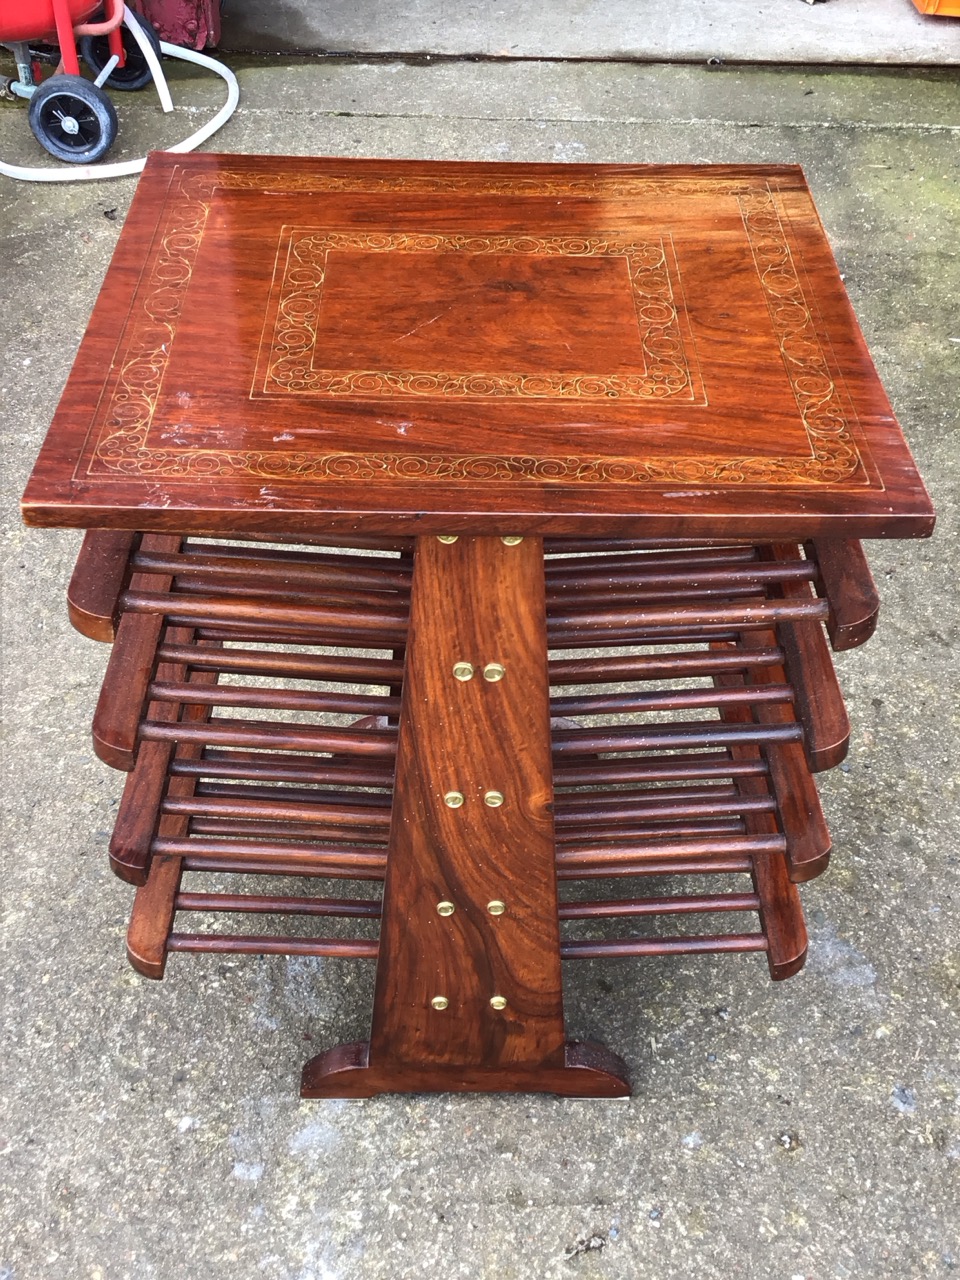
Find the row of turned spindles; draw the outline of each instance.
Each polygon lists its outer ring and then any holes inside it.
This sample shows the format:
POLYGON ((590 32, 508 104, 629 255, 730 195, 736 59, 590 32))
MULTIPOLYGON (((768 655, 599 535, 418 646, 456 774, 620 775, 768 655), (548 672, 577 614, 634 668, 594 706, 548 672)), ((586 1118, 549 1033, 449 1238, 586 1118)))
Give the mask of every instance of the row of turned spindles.
MULTIPOLYGON (((803 926, 795 885, 825 867, 830 845, 810 772, 842 755, 844 715, 821 622, 838 643, 869 632, 869 585, 860 573, 856 591, 839 592, 835 549, 817 558, 795 546, 654 547, 650 543, 552 541, 545 546, 552 699, 557 873, 565 888, 667 876, 683 887, 709 875, 732 889, 560 902, 560 918, 569 921, 755 914, 759 927, 752 932, 564 940, 565 957, 672 954, 702 951, 766 951, 774 977, 794 970, 803 926), (593 686, 643 682, 668 687, 596 693, 593 686)), ((155 910, 159 895, 149 889, 153 866, 164 866, 166 949, 374 957, 376 940, 178 932, 175 917, 199 913, 377 920, 381 906, 373 899, 191 891, 180 883, 184 872, 380 881, 385 874, 404 644, 413 571, 410 541, 319 548, 276 539, 266 546, 147 534, 131 544, 112 608, 117 637, 94 732, 106 758, 133 765, 110 849, 116 871, 144 887, 144 910, 155 910), (223 678, 376 686, 382 693, 223 683, 223 678), (352 717, 352 724, 317 724, 319 716, 352 717)), ((81 573, 73 602, 83 596, 81 573)))

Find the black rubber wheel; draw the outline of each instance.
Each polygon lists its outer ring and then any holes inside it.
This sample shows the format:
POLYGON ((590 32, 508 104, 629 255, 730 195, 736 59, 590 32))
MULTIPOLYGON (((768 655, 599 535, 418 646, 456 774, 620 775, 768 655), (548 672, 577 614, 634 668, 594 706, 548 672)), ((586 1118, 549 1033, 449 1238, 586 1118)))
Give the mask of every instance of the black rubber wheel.
POLYGON ((29 101, 28 120, 35 137, 48 152, 60 160, 72 163, 92 163, 102 159, 116 138, 118 129, 116 112, 108 96, 101 89, 79 76, 57 74, 40 85, 29 101))
MULTIPOLYGON (((142 89, 151 83, 152 73, 145 57, 136 39, 125 25, 121 28, 122 42, 126 57, 125 65, 115 69, 105 82, 107 87, 122 91, 132 91, 142 89)), ((111 57, 108 36, 83 36, 79 43, 80 52, 87 65, 97 77, 111 57)), ((134 13, 133 18, 146 35, 159 59, 161 55, 159 39, 151 23, 134 13)))

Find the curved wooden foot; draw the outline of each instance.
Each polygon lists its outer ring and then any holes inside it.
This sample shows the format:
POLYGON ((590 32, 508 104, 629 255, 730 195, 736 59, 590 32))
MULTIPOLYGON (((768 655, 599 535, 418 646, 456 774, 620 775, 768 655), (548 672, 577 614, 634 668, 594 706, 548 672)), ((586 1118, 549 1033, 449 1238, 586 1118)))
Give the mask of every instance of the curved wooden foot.
POLYGON ((613 1098, 631 1096, 626 1065, 617 1055, 595 1042, 566 1042, 563 1065, 507 1068, 482 1066, 370 1064, 368 1041, 339 1045, 308 1061, 302 1071, 301 1098, 364 1098, 390 1092, 518 1092, 545 1093, 574 1098, 613 1098))

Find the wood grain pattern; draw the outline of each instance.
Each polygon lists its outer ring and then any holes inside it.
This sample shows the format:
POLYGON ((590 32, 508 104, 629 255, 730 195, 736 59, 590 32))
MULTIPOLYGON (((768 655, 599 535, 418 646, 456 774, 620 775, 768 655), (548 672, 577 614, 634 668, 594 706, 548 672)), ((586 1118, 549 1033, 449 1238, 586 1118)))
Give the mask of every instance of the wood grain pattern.
MULTIPOLYGON (((133 967, 144 976, 155 979, 163 978, 168 951, 168 942, 176 914, 175 899, 180 886, 184 867, 182 858, 165 855, 161 850, 156 857, 151 856, 159 843, 155 839, 150 849, 149 874, 137 890, 127 935, 127 955, 133 967)), ((188 829, 189 819, 179 815, 157 815, 157 829, 160 839, 182 836, 188 829)), ((167 792, 180 796, 191 795, 195 788, 195 779, 190 776, 172 777, 167 785, 167 792)), ((200 751, 190 743, 177 746, 177 755, 187 758, 196 758, 200 751)), ((202 719, 207 715, 206 707, 187 712, 191 718, 202 719)))
POLYGON ((919 536, 932 529, 932 509, 865 347, 801 171, 791 166, 637 166, 469 164, 155 154, 149 159, 71 378, 23 502, 29 523, 283 533, 530 533, 718 537, 919 536))
MULTIPOLYGON (((512 547, 492 538, 463 538, 449 546, 427 537, 417 547, 391 831, 369 1058, 362 1069, 384 1089, 458 1087, 455 1082, 473 1078, 473 1088, 557 1090, 566 1073, 554 852, 542 544, 533 538, 512 547), (502 663, 506 674, 493 683, 478 673, 490 662, 502 663), (453 678, 457 662, 470 662, 478 674, 466 682, 453 678), (493 899, 505 904, 499 916, 487 909, 493 899), (449 916, 437 911, 440 901, 454 904, 449 916), (452 792, 462 799, 457 808, 445 802, 452 792), (494 795, 502 801, 496 808, 484 802, 494 795)), ((305 1066, 303 1096, 324 1096, 325 1088, 344 1089, 344 1079, 326 1056, 305 1066)), ((626 1092, 626 1084, 608 1069, 577 1072, 574 1090, 609 1096, 626 1092)))
POLYGON ((140 536, 133 531, 92 529, 85 534, 67 592, 68 616, 75 629, 92 639, 109 643, 114 640, 121 610, 120 597, 132 571, 132 556, 140 536))
MULTIPOLYGON (((785 840, 785 856, 790 879, 796 883, 807 881, 822 873, 826 868, 830 857, 831 841, 803 745, 800 741, 781 745, 774 749, 768 746, 761 746, 768 767, 770 782, 778 799, 777 819, 785 840)), ((743 704, 726 702, 720 706, 720 716, 725 722, 750 723, 755 719, 761 722, 791 722, 793 713, 781 704, 756 704, 751 708, 743 704)), ((735 779, 735 785, 743 795, 755 794, 755 784, 747 775, 735 779)), ((778 674, 775 668, 752 672, 752 677, 761 685, 778 674)), ((714 677, 718 684, 739 683, 744 677, 728 674, 719 674, 714 677)), ((735 758, 748 758, 758 748, 741 746, 731 750, 735 758)), ((760 645, 774 638, 762 634, 742 637, 746 648, 756 639, 760 645)))
POLYGON ((339 1097, 364 1098, 387 1092, 541 1092, 570 1097, 624 1097, 630 1094, 624 1062, 598 1043, 567 1041, 563 1049, 563 1060, 560 1064, 531 1067, 520 1064, 489 1067, 483 1064, 379 1065, 371 1060, 368 1041, 340 1045, 307 1062, 302 1076, 301 1098, 339 1097))
MULTIPOLYGON (((811 770, 815 772, 834 767, 846 757, 851 729, 849 718, 822 628, 805 619, 778 624, 777 635, 783 654, 784 670, 795 692, 794 711, 804 727, 804 749, 811 770)), ((832 627, 831 618, 850 616, 849 610, 859 618, 862 614, 856 599, 847 600, 844 584, 832 582, 828 599, 832 598, 827 627, 832 627)), ((773 588, 784 597, 809 596, 809 587, 802 583, 781 581, 773 588)), ((773 558, 787 549, 774 545, 761 550, 761 554, 773 558)), ((857 562, 856 544, 848 543, 852 562, 857 562)), ((821 570, 818 561, 817 565, 818 585, 822 585, 821 570)), ((750 648, 757 644, 756 635, 749 640, 750 648)))
MULTIPOLYGON (((136 614, 125 609, 122 595, 119 602, 120 614, 114 642, 94 716, 92 731, 94 748, 99 758, 112 767, 126 771, 132 770, 135 761, 141 717, 147 701, 150 682, 155 668, 157 648, 163 631, 164 620, 161 614, 136 614)), ((145 534, 141 543, 146 549, 166 553, 175 552, 181 542, 179 535, 145 534)), ((153 575, 134 575, 130 580, 131 589, 143 588, 146 583, 158 581, 153 575)), ((169 589, 173 579, 167 576, 160 579, 160 590, 169 589)))
MULTIPOLYGON (((149 872, 153 841, 161 817, 161 804, 167 788, 170 762, 176 746, 175 741, 157 741, 142 745, 126 781, 109 846, 110 866, 118 877, 138 886, 144 884, 149 872)), ((175 723, 181 714, 177 704, 148 704, 146 716, 175 723)), ((182 676, 186 673, 186 667, 175 667, 164 663, 159 666, 159 671, 182 676)), ((209 672, 191 673, 191 679, 201 685, 215 679, 209 672)), ((173 629, 168 633, 173 640, 189 641, 190 633, 173 629)), ((134 742, 139 735, 134 731, 134 742)), ((204 709, 203 718, 209 713, 204 709)))
POLYGON ((853 539, 816 539, 810 545, 810 551, 818 566, 818 585, 829 601, 831 609, 826 626, 835 650, 842 650, 858 646, 870 638, 876 628, 880 606, 879 595, 861 544, 853 539))

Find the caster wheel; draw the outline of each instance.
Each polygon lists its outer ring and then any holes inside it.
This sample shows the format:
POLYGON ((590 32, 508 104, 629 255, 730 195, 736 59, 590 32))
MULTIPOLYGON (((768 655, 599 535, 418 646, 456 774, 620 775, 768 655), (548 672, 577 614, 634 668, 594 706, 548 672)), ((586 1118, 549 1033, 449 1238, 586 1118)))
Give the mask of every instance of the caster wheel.
MULTIPOLYGON (((121 32, 126 61, 123 67, 117 67, 104 83, 109 88, 124 91, 138 90, 147 86, 153 80, 150 68, 136 39, 127 26, 122 26, 121 32)), ((107 36, 83 36, 78 44, 85 63, 97 77, 111 57, 107 36)), ((146 35, 159 60, 161 55, 159 38, 151 24, 135 13, 132 18, 146 35)))
POLYGON ((44 82, 31 97, 28 112, 29 124, 36 138, 45 149, 56 158, 71 163, 92 163, 102 159, 117 136, 118 124, 115 109, 105 93, 81 77, 70 75, 57 75, 44 82))

